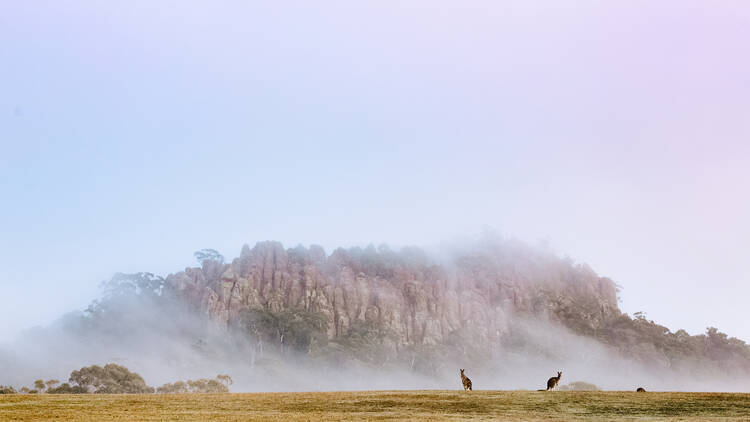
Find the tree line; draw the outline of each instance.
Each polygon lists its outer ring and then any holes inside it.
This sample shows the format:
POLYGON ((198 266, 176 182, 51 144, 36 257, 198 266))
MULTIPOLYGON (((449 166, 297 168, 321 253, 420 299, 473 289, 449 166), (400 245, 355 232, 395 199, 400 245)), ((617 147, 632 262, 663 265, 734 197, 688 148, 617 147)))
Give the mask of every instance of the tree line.
POLYGON ((46 380, 38 379, 33 382, 33 387, 22 387, 17 390, 11 386, 0 386, 0 394, 142 394, 157 393, 161 394, 174 393, 224 393, 229 392, 229 387, 233 382, 231 376, 224 374, 217 375, 214 379, 206 379, 179 381, 168 383, 156 388, 147 385, 143 378, 138 374, 121 365, 110 363, 103 366, 95 365, 84 367, 71 372, 68 382, 60 384, 60 380, 54 379, 46 380))

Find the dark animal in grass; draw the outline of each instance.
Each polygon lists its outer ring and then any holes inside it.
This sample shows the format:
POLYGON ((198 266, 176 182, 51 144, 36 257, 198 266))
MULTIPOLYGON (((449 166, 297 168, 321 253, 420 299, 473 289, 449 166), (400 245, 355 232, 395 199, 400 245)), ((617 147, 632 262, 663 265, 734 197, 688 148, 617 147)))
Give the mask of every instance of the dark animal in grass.
POLYGON ((464 374, 464 369, 460 369, 460 373, 463 386, 465 391, 472 391, 472 383, 470 379, 464 374))
POLYGON ((549 391, 555 388, 559 382, 560 378, 561 380, 562 372, 558 370, 558 376, 556 377, 551 377, 548 381, 546 390, 536 390, 539 391, 549 391))
POLYGON ((642 387, 638 387, 636 391, 639 392, 646 392, 646 390, 642 387))

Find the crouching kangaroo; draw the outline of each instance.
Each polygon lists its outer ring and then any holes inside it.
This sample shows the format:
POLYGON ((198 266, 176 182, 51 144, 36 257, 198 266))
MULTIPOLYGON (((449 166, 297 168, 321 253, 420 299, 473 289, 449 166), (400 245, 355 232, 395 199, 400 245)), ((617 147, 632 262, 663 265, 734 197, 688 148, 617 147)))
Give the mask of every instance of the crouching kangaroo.
POLYGON ((460 374, 463 386, 465 391, 472 391, 472 383, 470 379, 464 374, 464 369, 460 369, 460 374))
POLYGON ((561 379, 562 374, 561 370, 557 372, 558 376, 556 377, 551 377, 547 382, 547 386, 546 391, 549 391, 555 388, 561 379))

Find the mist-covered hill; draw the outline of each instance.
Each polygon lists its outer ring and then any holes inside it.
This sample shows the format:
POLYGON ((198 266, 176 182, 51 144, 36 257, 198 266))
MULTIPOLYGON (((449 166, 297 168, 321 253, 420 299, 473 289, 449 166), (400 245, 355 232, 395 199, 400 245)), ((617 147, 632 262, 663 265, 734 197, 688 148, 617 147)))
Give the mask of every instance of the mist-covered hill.
POLYGON ((243 247, 239 257, 228 262, 213 249, 195 253, 202 265, 162 277, 147 273, 119 274, 105 284, 105 295, 84 312, 66 315, 55 326, 27 333, 23 340, 0 351, 0 370, 11 378, 2 382, 23 382, 22 377, 54 376, 42 371, 69 371, 86 364, 116 361, 138 370, 154 385, 164 380, 227 372, 233 375, 240 390, 266 390, 376 388, 438 388, 455 386, 459 366, 468 370, 478 388, 538 388, 559 369, 567 381, 587 381, 606 388, 630 389, 637 384, 655 389, 747 390, 750 371, 750 346, 711 327, 703 335, 691 336, 682 330, 674 332, 638 314, 632 317, 618 310, 616 283, 593 272, 589 267, 517 241, 487 235, 476 241, 449 246, 429 254, 415 247, 394 251, 385 246, 334 250, 329 256, 320 246, 285 248, 279 242, 265 242, 243 247))

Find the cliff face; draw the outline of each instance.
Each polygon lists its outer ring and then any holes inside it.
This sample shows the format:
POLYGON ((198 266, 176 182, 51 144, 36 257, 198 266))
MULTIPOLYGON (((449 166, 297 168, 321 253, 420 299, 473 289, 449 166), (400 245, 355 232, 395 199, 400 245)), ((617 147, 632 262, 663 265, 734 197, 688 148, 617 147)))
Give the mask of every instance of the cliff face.
POLYGON ((231 325, 245 309, 260 308, 276 312, 294 307, 324 314, 329 321, 328 337, 332 340, 344 335, 355 323, 377 323, 393 332, 396 347, 424 344, 429 345, 445 343, 452 334, 469 335, 475 343, 488 345, 497 344, 508 331, 512 316, 526 314, 563 323, 572 314, 586 325, 585 329, 596 330, 609 318, 619 315, 615 285, 611 280, 597 276, 591 269, 523 246, 503 243, 477 250, 460 251, 438 264, 416 249, 403 250, 397 253, 385 248, 339 249, 329 256, 319 247, 284 249, 279 242, 261 242, 251 249, 244 245, 240 257, 227 264, 212 260, 204 260, 202 268, 190 268, 165 278, 164 296, 180 299, 221 324, 231 325))

